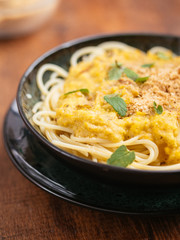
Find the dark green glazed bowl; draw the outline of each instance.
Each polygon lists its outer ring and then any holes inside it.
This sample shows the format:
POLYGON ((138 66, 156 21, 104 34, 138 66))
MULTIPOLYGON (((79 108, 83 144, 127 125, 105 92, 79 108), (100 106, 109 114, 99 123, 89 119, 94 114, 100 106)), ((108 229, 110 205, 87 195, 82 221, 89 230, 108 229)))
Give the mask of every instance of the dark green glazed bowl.
MULTIPOLYGON (((175 53, 180 55, 180 37, 171 36, 148 34, 112 34, 110 35, 102 35, 84 38, 69 42, 55 48, 46 53, 40 57, 27 69, 20 82, 17 94, 17 103, 20 114, 21 117, 29 129, 37 138, 43 146, 47 149, 57 158, 75 169, 98 179, 103 182, 109 182, 114 184, 123 185, 153 187, 157 187, 178 186, 180 183, 180 170, 162 171, 154 171, 127 169, 94 162, 81 158, 71 154, 55 146, 42 136, 38 129, 31 124, 32 110, 33 105, 40 99, 40 93, 36 84, 36 75, 39 68, 46 63, 53 63, 59 65, 68 70, 70 57, 78 49, 83 47, 97 45, 106 41, 120 41, 145 51, 154 46, 161 46, 169 48, 175 53)), ((49 78, 45 73, 45 81, 49 78)))

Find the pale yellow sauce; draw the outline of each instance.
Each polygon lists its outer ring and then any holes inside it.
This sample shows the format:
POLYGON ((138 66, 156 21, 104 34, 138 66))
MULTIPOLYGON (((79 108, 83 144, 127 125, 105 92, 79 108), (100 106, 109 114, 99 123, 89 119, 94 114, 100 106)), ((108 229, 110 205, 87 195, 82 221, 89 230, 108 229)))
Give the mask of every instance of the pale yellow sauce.
POLYGON ((180 141, 178 137, 179 133, 179 117, 180 107, 179 103, 180 97, 180 72, 179 67, 180 61, 180 57, 173 57, 171 51, 167 52, 168 60, 161 59, 155 54, 149 53, 145 54, 138 50, 124 51, 115 49, 95 58, 90 62, 81 62, 76 66, 70 68, 69 74, 65 82, 64 89, 64 93, 78 89, 87 88, 90 92, 87 96, 79 92, 73 93, 66 96, 62 95, 59 100, 56 119, 59 125, 72 128, 75 136, 82 137, 96 137, 109 140, 113 142, 118 142, 121 140, 126 140, 140 134, 142 139, 149 139, 155 142, 159 149, 159 161, 164 165, 180 163, 180 141), (137 83, 130 79, 124 73, 119 80, 108 80, 108 72, 112 65, 115 61, 120 62, 124 66, 129 68, 135 72, 141 77, 150 76, 148 80, 144 83, 137 83), (110 94, 119 94, 125 101, 128 109, 125 117, 121 117, 113 108, 113 107, 104 100, 104 96, 110 94), (163 114, 157 114, 152 106, 154 101, 158 104, 162 105, 163 109, 163 114), (154 63, 153 68, 143 68, 141 64, 154 63))

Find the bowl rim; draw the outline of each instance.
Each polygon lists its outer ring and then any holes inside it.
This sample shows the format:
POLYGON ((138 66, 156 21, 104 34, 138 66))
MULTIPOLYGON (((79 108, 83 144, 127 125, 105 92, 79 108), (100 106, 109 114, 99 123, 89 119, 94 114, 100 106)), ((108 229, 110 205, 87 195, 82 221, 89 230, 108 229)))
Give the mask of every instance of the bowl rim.
POLYGON ((50 149, 63 155, 67 157, 77 161, 82 164, 89 165, 93 167, 97 167, 101 169, 108 169, 109 171, 120 172, 124 172, 132 174, 132 173, 136 174, 161 175, 159 174, 167 175, 175 173, 180 173, 180 169, 174 170, 154 170, 134 169, 124 168, 102 163, 90 161, 90 160, 74 155, 54 145, 50 142, 34 128, 30 122, 27 118, 23 110, 21 102, 21 93, 25 82, 28 76, 34 69, 36 67, 43 61, 47 58, 59 51, 70 48, 76 45, 83 43, 87 41, 98 40, 105 38, 124 37, 136 37, 134 36, 143 37, 150 37, 173 38, 180 40, 180 36, 173 35, 169 34, 165 34, 142 32, 137 32, 139 33, 133 32, 134 33, 128 32, 130 33, 113 33, 99 34, 91 35, 84 37, 74 39, 61 44, 54 47, 47 51, 32 62, 32 63, 26 70, 22 76, 19 83, 17 91, 16 98, 18 109, 21 117, 25 124, 32 133, 46 146, 50 149))

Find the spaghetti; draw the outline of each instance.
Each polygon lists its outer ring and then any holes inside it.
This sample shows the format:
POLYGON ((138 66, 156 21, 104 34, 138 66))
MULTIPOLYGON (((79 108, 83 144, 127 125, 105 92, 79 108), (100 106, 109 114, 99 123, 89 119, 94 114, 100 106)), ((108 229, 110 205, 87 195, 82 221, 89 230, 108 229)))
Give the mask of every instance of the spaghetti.
POLYGON ((41 93, 41 101, 35 104, 33 108, 33 123, 39 127, 41 133, 53 144, 76 155, 90 159, 95 162, 99 162, 106 163, 110 157, 120 146, 125 145, 129 151, 135 151, 135 160, 127 168, 154 170, 163 170, 180 169, 180 159, 179 122, 179 104, 170 105, 172 101, 175 101, 173 97, 179 98, 174 89, 167 95, 165 90, 161 90, 164 86, 159 79, 165 79, 172 82, 173 75, 179 84, 180 89, 180 80, 178 66, 180 59, 168 49, 160 47, 155 47, 149 50, 147 54, 137 49, 120 42, 106 42, 96 46, 91 46, 77 50, 72 56, 70 60, 71 67, 69 73, 61 67, 53 64, 46 64, 41 67, 37 74, 37 85, 41 93), (121 117, 103 98, 104 95, 118 93, 123 98, 127 105, 127 112, 125 117, 121 117), (148 75, 148 79, 144 82, 138 83, 122 71, 121 64, 135 73, 143 79, 148 75), (122 76, 118 80, 108 79, 110 71, 112 72, 118 69, 122 76), (153 101, 163 105, 163 114, 157 114, 154 110, 153 101), (52 72, 48 81, 44 82, 43 77, 46 71, 52 72), (90 92, 88 96, 79 91, 84 88, 88 88, 90 92), (168 103, 165 101, 168 96, 168 103))

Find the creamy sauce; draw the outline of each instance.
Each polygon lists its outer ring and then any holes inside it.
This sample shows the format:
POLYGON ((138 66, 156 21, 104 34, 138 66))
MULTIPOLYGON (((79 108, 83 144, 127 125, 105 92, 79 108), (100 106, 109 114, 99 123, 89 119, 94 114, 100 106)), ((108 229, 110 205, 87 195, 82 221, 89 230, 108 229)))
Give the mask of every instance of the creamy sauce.
POLYGON ((117 142, 122 140, 126 140, 135 136, 140 135, 144 138, 154 141, 157 145, 159 149, 159 159, 162 164, 171 164, 178 163, 180 159, 179 123, 179 118, 180 106, 179 102, 180 94, 180 57, 173 57, 170 51, 167 53, 168 59, 161 59, 155 54, 149 53, 145 54, 138 50, 124 51, 115 49, 95 58, 90 62, 81 62, 76 66, 70 68, 69 74, 65 82, 64 89, 64 93, 78 89, 87 88, 90 92, 87 96, 80 92, 73 93, 66 96, 62 95, 59 100, 58 107, 56 114, 57 124, 66 127, 72 127, 75 136, 80 137, 95 137, 107 139, 113 142, 117 142), (132 70, 141 77, 149 76, 149 79, 144 83, 137 83, 128 77, 123 73, 119 80, 108 80, 108 72, 112 65, 116 61, 132 70), (123 98, 127 105, 127 113, 125 117, 121 117, 113 108, 113 107, 104 100, 104 96, 111 94, 118 94, 123 98), (153 104, 154 101, 163 107, 163 114, 157 114, 154 109, 153 104), (150 68, 143 68, 142 65, 146 63, 154 63, 154 66, 150 68))

